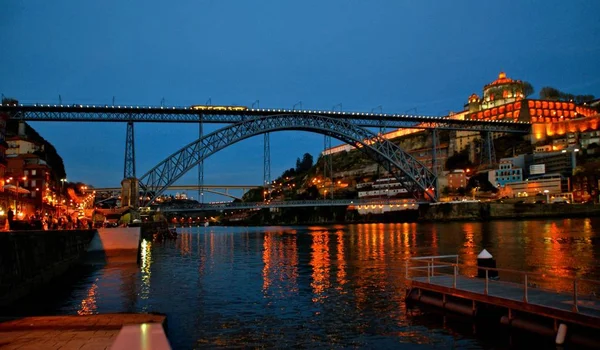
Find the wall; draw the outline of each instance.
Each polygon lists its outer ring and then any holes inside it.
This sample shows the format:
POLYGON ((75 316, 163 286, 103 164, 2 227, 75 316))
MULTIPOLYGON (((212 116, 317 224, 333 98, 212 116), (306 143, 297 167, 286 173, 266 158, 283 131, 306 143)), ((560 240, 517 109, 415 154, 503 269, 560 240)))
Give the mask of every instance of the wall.
POLYGON ((578 216, 583 217, 600 216, 600 205, 560 204, 507 203, 481 202, 465 202, 463 203, 443 203, 432 205, 421 205, 419 208, 419 220, 424 221, 446 221, 471 220, 478 221, 482 220, 499 219, 561 217, 571 217, 578 216))
POLYGON ((136 263, 138 256, 139 246, 141 238, 141 227, 117 227, 115 228, 99 228, 93 238, 89 245, 88 252, 86 259, 86 263, 90 263, 94 264, 101 263, 136 263))
POLYGON ((25 296, 67 271, 71 266, 81 261, 96 230, 69 230, 67 231, 33 231, 11 232, 0 232, 0 307, 11 303, 16 300, 25 296))

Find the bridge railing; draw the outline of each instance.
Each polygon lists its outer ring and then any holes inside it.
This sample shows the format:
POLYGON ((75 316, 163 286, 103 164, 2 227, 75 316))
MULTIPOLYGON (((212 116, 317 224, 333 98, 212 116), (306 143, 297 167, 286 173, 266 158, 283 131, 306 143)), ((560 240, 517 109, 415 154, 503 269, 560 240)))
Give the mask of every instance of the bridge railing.
POLYGON ((405 269, 406 279, 422 281, 435 284, 440 277, 450 278, 452 283, 451 288, 461 289, 461 281, 459 277, 479 278, 483 281, 480 293, 487 295, 494 286, 508 283, 513 285, 520 286, 522 292, 520 298, 523 302, 528 303, 532 302, 529 297, 532 291, 546 291, 554 293, 564 293, 571 296, 572 312, 579 312, 579 307, 598 303, 600 300, 597 295, 600 291, 600 281, 576 277, 559 276, 551 273, 540 273, 501 268, 497 268, 460 264, 458 255, 444 255, 442 256, 429 256, 409 258, 406 262, 405 269))

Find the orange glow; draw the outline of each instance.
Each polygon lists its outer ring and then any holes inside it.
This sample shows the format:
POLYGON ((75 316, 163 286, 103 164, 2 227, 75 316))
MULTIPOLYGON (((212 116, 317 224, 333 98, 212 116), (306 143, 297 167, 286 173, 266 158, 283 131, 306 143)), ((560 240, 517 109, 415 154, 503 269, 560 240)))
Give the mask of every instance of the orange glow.
POLYGON ((312 232, 311 257, 310 264, 312 267, 312 280, 311 285, 313 292, 313 302, 323 302, 325 299, 324 293, 330 286, 330 265, 329 242, 329 236, 327 231, 312 232))

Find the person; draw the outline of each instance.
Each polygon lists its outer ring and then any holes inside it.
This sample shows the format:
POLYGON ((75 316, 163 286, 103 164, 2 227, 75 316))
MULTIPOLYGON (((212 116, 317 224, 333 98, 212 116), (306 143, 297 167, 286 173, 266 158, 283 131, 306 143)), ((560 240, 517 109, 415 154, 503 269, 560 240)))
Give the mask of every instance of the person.
POLYGON ((14 226, 13 224, 14 220, 14 213, 12 209, 13 208, 9 208, 9 210, 7 214, 7 217, 9 226, 9 230, 12 230, 14 226))

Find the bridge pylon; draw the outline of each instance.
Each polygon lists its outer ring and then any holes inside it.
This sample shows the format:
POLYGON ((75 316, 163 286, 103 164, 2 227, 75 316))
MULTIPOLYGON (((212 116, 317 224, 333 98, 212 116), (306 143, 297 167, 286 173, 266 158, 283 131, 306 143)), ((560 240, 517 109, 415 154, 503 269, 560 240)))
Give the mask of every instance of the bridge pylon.
POLYGON ((134 208, 138 208, 139 199, 138 201, 139 193, 139 182, 136 177, 135 160, 134 133, 133 121, 129 121, 127 124, 126 139, 124 163, 124 175, 121 184, 121 206, 124 207, 129 206, 134 208))

